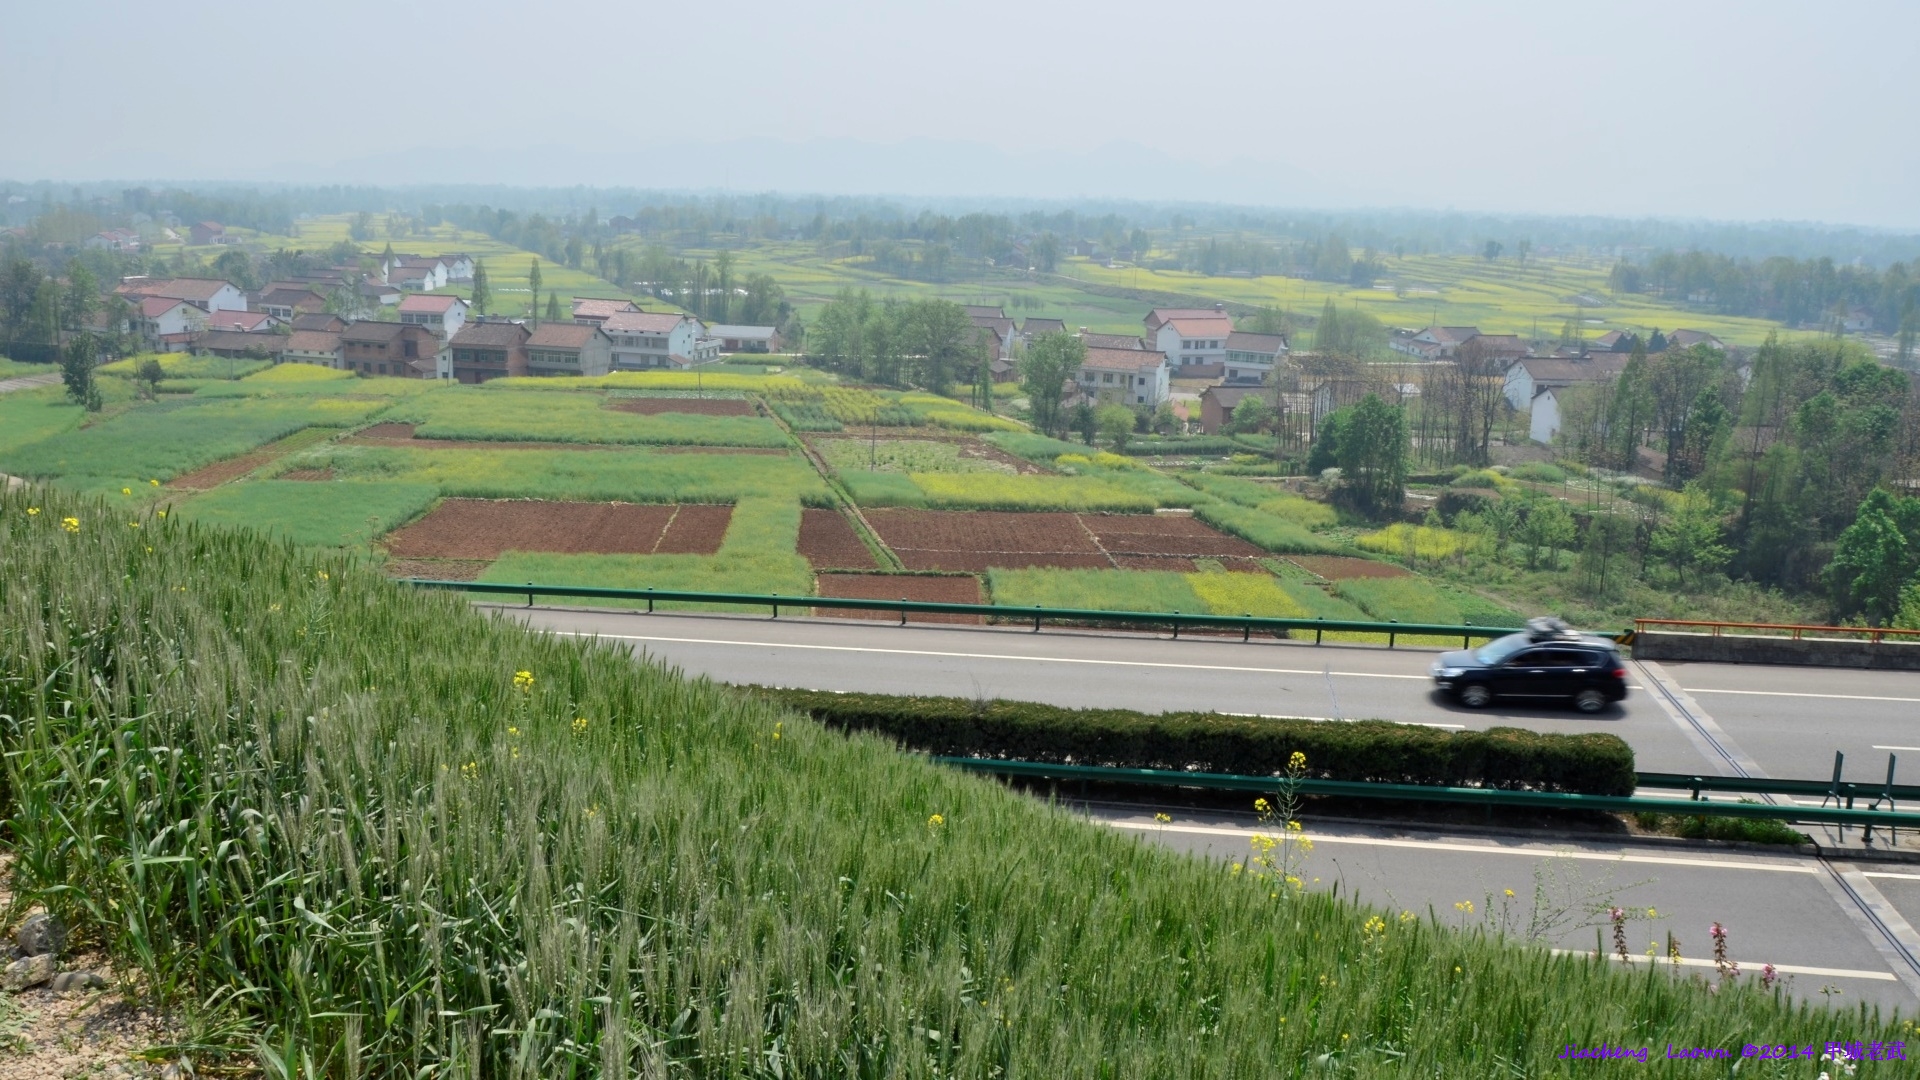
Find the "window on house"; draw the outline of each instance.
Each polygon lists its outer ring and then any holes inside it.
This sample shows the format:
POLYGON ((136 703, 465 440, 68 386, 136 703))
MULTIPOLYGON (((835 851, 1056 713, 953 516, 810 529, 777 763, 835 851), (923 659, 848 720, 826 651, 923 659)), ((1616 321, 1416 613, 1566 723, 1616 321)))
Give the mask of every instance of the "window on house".
POLYGON ((1102 383, 1111 384, 1113 381, 1113 377, 1112 373, 1103 373, 1102 378, 1102 383))

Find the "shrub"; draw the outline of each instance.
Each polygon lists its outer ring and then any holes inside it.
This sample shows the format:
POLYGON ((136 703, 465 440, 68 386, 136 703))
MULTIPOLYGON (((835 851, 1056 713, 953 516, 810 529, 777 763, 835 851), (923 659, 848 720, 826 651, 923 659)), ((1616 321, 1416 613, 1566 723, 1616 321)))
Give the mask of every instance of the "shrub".
POLYGON ((1553 465, 1539 462, 1530 462, 1514 466, 1508 474, 1514 479, 1546 483, 1564 483, 1568 477, 1566 471, 1553 465))
POLYGON ((1600 734, 1547 734, 1514 728, 1450 732, 1429 727, 1376 721, 1332 722, 1230 717, 1201 712, 1149 714, 1117 709, 1073 709, 1000 699, 984 704, 968 699, 753 688, 756 692, 841 730, 879 732, 909 748, 937 755, 1262 776, 1283 773, 1291 753, 1305 753, 1311 777, 1335 780, 1553 791, 1605 795, 1630 795, 1635 788, 1634 753, 1620 737, 1600 734))

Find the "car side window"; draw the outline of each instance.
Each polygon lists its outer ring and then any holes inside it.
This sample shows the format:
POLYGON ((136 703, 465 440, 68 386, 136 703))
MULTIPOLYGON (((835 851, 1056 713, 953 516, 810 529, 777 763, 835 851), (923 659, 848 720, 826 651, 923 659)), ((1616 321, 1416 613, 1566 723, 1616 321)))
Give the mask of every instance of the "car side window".
POLYGON ((1525 650, 1508 660, 1506 666, 1519 668, 1541 667, 1546 654, 1544 650, 1525 650))

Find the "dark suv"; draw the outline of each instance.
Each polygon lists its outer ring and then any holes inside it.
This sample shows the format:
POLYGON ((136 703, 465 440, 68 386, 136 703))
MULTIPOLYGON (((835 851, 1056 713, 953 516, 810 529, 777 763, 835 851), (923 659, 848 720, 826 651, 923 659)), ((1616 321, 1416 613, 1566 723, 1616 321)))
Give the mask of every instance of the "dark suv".
POLYGON ((1526 631, 1495 639, 1477 649, 1443 653, 1430 668, 1436 687, 1470 708, 1486 707, 1496 699, 1569 700, 1582 712, 1595 713, 1626 696, 1625 668, 1614 643, 1608 639, 1579 634, 1557 619, 1529 619, 1526 631))

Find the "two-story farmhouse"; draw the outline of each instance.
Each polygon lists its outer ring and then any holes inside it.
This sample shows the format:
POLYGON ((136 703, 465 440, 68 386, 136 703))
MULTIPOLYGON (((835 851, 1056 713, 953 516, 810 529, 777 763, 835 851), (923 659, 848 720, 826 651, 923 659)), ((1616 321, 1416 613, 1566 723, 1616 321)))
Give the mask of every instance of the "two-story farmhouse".
POLYGON ((1170 385, 1167 358, 1162 352, 1152 350, 1112 349, 1090 349, 1076 379, 1077 387, 1087 399, 1105 404, 1115 403, 1132 406, 1156 407, 1167 399, 1170 385))
POLYGON ((462 327, 451 339, 451 377, 461 383, 476 384, 504 376, 523 376, 528 374, 527 342, 533 334, 524 324, 502 320, 484 319, 462 327))
POLYGON ((530 334, 525 345, 529 375, 569 375, 592 376, 605 375, 611 370, 613 342, 601 327, 579 323, 553 322, 542 324, 530 334))
POLYGON ((388 376, 426 378, 439 377, 438 357, 443 345, 427 328, 414 324, 368 320, 352 323, 341 335, 341 367, 366 376, 388 376))
POLYGON ((468 302, 457 296, 446 294, 418 294, 405 297, 398 306, 400 322, 424 326, 443 339, 452 338, 465 324, 469 308, 468 302))
POLYGON ((618 298, 574 297, 572 301, 572 319, 580 323, 602 324, 609 318, 618 314, 640 313, 642 309, 631 300, 618 298))
POLYGON ((707 336, 699 319, 681 313, 636 311, 611 313, 598 326, 611 341, 613 367, 623 370, 664 369, 681 370, 718 358, 718 341, 707 336))
POLYGON ((155 297, 185 301, 205 312, 220 310, 246 311, 248 307, 245 293, 232 283, 221 279, 199 278, 125 278, 114 292, 131 300, 155 297))
POLYGON ((1144 319, 1147 342, 1166 356, 1173 373, 1185 377, 1221 377, 1225 372, 1227 338, 1233 333, 1232 322, 1221 303, 1211 308, 1195 309, 1155 308, 1144 319))
POLYGON ((1236 330, 1228 334, 1225 347, 1224 374, 1226 383, 1260 383, 1288 353, 1288 345, 1284 336, 1276 334, 1264 334, 1236 330))

